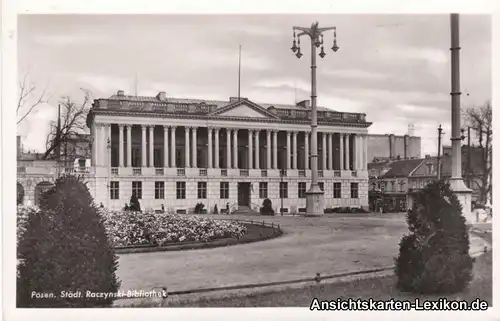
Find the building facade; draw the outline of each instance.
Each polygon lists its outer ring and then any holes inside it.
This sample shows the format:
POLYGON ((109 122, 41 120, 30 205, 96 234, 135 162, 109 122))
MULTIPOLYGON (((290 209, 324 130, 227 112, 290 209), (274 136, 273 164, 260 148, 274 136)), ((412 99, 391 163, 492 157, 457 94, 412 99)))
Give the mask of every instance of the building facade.
POLYGON ((421 157, 421 138, 417 136, 407 135, 399 136, 392 134, 370 134, 368 137, 368 162, 373 162, 377 160, 413 159, 421 157))
MULTIPOLYGON (((187 213, 199 202, 204 203, 210 214, 216 204, 219 210, 228 206, 232 209, 240 206, 259 207, 265 198, 270 198, 277 213, 282 206, 288 212, 305 211, 305 195, 310 183, 310 120, 311 112, 308 100, 294 105, 258 104, 245 98, 231 98, 227 101, 211 101, 167 98, 162 91, 155 97, 126 96, 122 90, 109 98, 95 100, 87 119, 92 141, 92 173, 88 183, 96 202, 113 209, 122 209, 135 193, 144 209, 159 209, 163 204, 168 212, 187 213)), ((371 123, 367 122, 364 114, 338 112, 318 107, 318 162, 320 187, 325 190, 325 207, 368 206, 367 143, 367 131, 371 123)))

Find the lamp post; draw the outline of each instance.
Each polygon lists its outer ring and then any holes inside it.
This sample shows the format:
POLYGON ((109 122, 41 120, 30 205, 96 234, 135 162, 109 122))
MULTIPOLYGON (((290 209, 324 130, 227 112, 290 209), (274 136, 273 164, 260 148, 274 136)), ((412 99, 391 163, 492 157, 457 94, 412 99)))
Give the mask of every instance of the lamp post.
POLYGON ((441 123, 438 128, 438 147, 437 166, 437 179, 440 180, 441 180, 441 137, 443 133, 442 130, 441 123))
POLYGON ((321 46, 320 57, 324 58, 325 54, 323 44, 323 33, 330 30, 334 30, 334 37, 332 50, 336 52, 339 48, 336 41, 336 27, 318 28, 319 22, 314 22, 310 28, 297 27, 293 26, 293 45, 291 49, 296 55, 300 59, 302 55, 300 48, 300 37, 305 35, 309 36, 311 43, 311 148, 311 184, 310 188, 306 193, 306 216, 320 216, 324 214, 324 194, 318 186, 318 157, 317 134, 317 104, 316 63, 316 49, 321 46), (295 31, 299 31, 298 35, 295 31))
POLYGON ((110 185, 111 167, 111 142, 109 137, 107 140, 107 145, 106 145, 108 160, 108 166, 107 185, 107 197, 106 195, 107 205, 108 209, 109 209, 110 197, 110 185))

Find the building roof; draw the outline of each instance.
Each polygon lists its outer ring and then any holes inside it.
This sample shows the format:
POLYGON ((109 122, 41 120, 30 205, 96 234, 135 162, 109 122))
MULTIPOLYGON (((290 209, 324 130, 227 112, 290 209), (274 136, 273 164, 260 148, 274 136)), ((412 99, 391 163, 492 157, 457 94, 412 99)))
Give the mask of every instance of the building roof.
POLYGON ((383 162, 368 163, 368 170, 372 172, 377 172, 379 178, 397 178, 408 177, 412 171, 416 168, 422 163, 423 159, 408 159, 404 160, 395 160, 383 162))

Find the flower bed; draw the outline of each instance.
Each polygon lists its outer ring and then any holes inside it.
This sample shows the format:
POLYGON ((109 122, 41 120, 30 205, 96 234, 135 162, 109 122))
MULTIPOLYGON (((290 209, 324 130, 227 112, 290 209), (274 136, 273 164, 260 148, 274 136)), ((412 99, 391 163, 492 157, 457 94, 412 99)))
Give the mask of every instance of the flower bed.
MULTIPOLYGON (((216 220, 194 216, 159 214, 152 212, 133 212, 111 211, 99 209, 105 219, 105 226, 112 244, 116 247, 120 247, 138 245, 147 245, 162 246, 170 243, 193 242, 206 242, 218 239, 231 238, 240 239, 247 231, 245 226, 236 222, 216 220)), ((24 230, 27 218, 32 208, 18 207, 17 224, 18 240, 24 230)))

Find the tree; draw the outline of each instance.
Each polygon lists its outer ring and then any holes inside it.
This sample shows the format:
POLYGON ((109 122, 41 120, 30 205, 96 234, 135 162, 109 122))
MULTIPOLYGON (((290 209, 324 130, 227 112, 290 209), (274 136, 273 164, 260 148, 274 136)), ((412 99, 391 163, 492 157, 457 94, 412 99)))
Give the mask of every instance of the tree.
POLYGON ((466 123, 475 132, 481 153, 480 168, 475 169, 471 168, 472 173, 470 173, 480 192, 480 200, 485 203, 492 190, 492 141, 493 137, 492 114, 492 109, 491 102, 489 101, 480 107, 473 107, 466 109, 465 114, 466 123))
POLYGON ((141 209, 139 200, 135 193, 133 193, 130 199, 130 202, 129 211, 140 212, 141 212, 141 209))
POLYGON ((19 96, 18 103, 16 111, 17 117, 17 125, 27 118, 37 106, 44 103, 48 103, 51 98, 47 93, 47 85, 37 96, 36 91, 37 88, 34 84, 29 78, 29 71, 25 73, 25 74, 22 80, 19 84, 19 96), (27 103, 30 102, 30 104, 27 103))
POLYGON ((472 278, 473 259, 469 256, 469 235, 465 219, 462 214, 462 208, 458 199, 451 189, 449 184, 442 181, 435 181, 430 183, 422 190, 417 193, 414 207, 408 212, 407 219, 410 234, 402 237, 400 244, 399 256, 395 260, 395 271, 398 278, 397 287, 403 291, 418 293, 433 294, 455 293, 463 290, 468 284, 472 278))
POLYGON ((63 97, 63 100, 60 105, 61 106, 60 125, 57 120, 51 123, 50 131, 46 139, 46 150, 44 154, 44 159, 59 159, 59 157, 65 159, 69 156, 67 150, 65 147, 71 139, 84 132, 86 127, 86 119, 92 101, 90 91, 81 88, 84 94, 84 98, 83 103, 78 104, 69 97, 63 97))
POLYGON ((56 180, 54 187, 45 192, 40 204, 40 212, 29 215, 25 230, 20 239, 18 249, 19 259, 17 285, 17 307, 100 307, 111 306, 115 297, 87 297, 87 291, 94 293, 117 293, 120 285, 116 275, 118 260, 106 231, 103 218, 96 207, 86 185, 75 176, 63 176, 56 180), (33 295, 33 293, 52 294, 47 297, 41 298, 33 295), (73 297, 64 296, 63 293, 81 294, 73 297))

